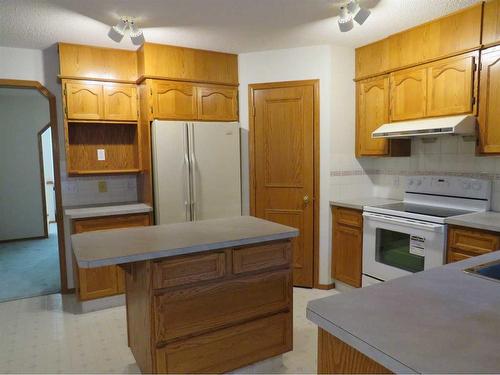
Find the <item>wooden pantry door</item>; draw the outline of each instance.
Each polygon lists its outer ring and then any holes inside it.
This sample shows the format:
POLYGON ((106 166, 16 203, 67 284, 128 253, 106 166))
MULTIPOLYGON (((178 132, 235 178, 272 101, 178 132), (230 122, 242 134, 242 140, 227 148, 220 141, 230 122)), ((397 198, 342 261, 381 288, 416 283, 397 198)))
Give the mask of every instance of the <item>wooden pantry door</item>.
POLYGON ((319 202, 318 184, 319 180, 318 168, 319 164, 318 127, 319 100, 318 93, 319 81, 299 81, 249 85, 250 121, 250 172, 251 196, 250 201, 252 215, 299 229, 301 235, 293 241, 294 286, 313 287, 318 275, 314 259, 317 252, 318 221, 317 217, 319 202))

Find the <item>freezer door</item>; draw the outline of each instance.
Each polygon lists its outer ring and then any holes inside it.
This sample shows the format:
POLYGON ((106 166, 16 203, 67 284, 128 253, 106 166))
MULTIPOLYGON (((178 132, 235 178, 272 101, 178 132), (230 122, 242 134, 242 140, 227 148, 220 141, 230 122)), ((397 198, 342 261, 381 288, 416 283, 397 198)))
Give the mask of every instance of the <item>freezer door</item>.
POLYGON ((165 121, 157 121, 155 120, 152 125, 151 133, 152 135, 152 155, 153 171, 155 220, 156 224, 165 224, 190 221, 191 219, 189 157, 188 148, 188 132, 187 123, 183 122, 165 121))
POLYGON ((192 192, 193 215, 195 220, 201 220, 217 218, 241 216, 241 187, 240 164, 240 131, 238 123, 231 123, 199 122, 189 125, 192 192))

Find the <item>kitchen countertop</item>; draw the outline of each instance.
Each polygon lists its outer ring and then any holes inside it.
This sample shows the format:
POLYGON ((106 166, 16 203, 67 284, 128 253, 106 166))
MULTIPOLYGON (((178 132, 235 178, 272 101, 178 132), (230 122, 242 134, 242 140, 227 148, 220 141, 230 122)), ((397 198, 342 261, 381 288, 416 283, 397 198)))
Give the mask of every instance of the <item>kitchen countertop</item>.
POLYGON ((64 212, 67 217, 71 219, 79 219, 83 218, 96 217, 120 215, 152 212, 151 211, 153 210, 151 206, 141 203, 122 203, 124 204, 100 205, 95 205, 71 207, 67 207, 64 212))
POLYGON ((462 215, 449 218, 445 219, 445 223, 448 224, 467 227, 497 232, 500 232, 500 212, 487 211, 489 212, 481 212, 462 215))
POLYGON ((236 217, 144 227, 128 228, 75 234, 71 236, 73 250, 80 268, 91 268, 109 265, 123 264, 133 262, 225 248, 296 237, 299 233, 297 229, 249 216, 236 217))
POLYGON ((359 198, 355 198, 351 199, 334 201, 330 201, 330 205, 335 206, 354 209, 361 210, 366 206, 375 206, 393 203, 401 201, 402 200, 397 200, 385 198, 373 197, 361 197, 359 198))
POLYGON ((500 373, 500 341, 497 336, 500 331, 500 283, 465 274, 462 269, 500 259, 500 251, 447 265, 365 288, 309 302, 306 316, 320 327, 392 371, 400 373, 500 373))

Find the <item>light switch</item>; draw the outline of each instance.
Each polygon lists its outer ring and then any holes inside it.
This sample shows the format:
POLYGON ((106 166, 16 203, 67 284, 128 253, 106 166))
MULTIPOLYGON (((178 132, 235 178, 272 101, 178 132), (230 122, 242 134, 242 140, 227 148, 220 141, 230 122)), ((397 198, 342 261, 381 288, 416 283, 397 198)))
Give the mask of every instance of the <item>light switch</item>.
POLYGON ((107 191, 107 182, 105 181, 98 181, 98 191, 101 193, 106 193, 107 191))
POLYGON ((97 157, 98 161, 104 161, 106 159, 105 156, 105 150, 103 149, 97 149, 97 157))

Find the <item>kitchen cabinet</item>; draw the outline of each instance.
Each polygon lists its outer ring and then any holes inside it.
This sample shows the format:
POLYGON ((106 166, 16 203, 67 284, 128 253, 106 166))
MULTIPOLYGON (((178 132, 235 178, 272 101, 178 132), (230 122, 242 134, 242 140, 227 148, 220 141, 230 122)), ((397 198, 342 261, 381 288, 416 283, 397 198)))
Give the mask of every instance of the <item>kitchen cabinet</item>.
POLYGON ((179 82, 159 81, 153 81, 152 86, 153 116, 157 119, 188 120, 197 118, 197 106, 196 87, 192 84, 179 82))
POLYGON ((484 5, 483 26, 482 40, 483 44, 487 46, 499 44, 500 42, 500 0, 487 0, 484 5))
POLYGON ((427 69, 427 107, 426 116, 430 117, 473 113, 473 107, 475 103, 474 88, 475 56, 469 55, 468 56, 443 60, 432 64, 427 69))
POLYGON ((476 63, 478 54, 474 52, 457 57, 441 60, 415 68, 398 71, 391 74, 390 88, 391 96, 391 121, 397 121, 419 119, 429 117, 447 116, 463 114, 475 114, 475 99, 477 87, 477 67, 476 63))
POLYGON ((94 81, 63 81, 66 109, 66 118, 69 120, 88 120, 111 121, 137 121, 138 116, 137 109, 137 98, 135 85, 130 84, 105 83, 94 81))
MULTIPOLYGON (((107 266, 89 269, 80 268, 75 264, 75 282, 78 298, 82 301, 90 300, 124 293, 124 272, 119 266, 107 266)), ((150 215, 148 212, 143 214, 120 215, 94 218, 77 219, 73 220, 73 234, 82 233, 99 230, 134 227, 139 226, 147 226, 151 224, 150 215)))
POLYGON ((238 94, 237 87, 216 85, 212 85, 154 80, 151 84, 152 106, 153 118, 165 120, 196 120, 219 121, 238 121, 238 94))
POLYGON ((480 89, 479 114, 478 118, 479 126, 479 152, 486 154, 500 154, 500 59, 500 46, 482 51, 481 59, 480 80, 480 89))
POLYGON ((238 91, 236 87, 209 85, 197 86, 198 118, 199 120, 223 121, 238 121, 238 91))
POLYGON ((372 139, 372 132, 385 123, 389 122, 389 80, 387 76, 383 76, 372 80, 361 81, 357 83, 357 127, 356 131, 357 137, 356 151, 358 156, 375 156, 388 154, 389 144, 388 140, 382 139, 372 139))
POLYGON ((466 228, 451 226, 448 231, 448 240, 447 263, 458 261, 472 257, 489 253, 498 250, 500 247, 500 234, 492 232, 468 228, 466 228))
POLYGON ((362 263, 363 229, 362 211, 338 207, 333 207, 332 211, 333 215, 332 251, 333 255, 332 260, 332 277, 337 280, 357 288, 361 287, 362 263))
POLYGON ((355 63, 355 75, 357 79, 381 74, 389 70, 389 41, 387 38, 377 42, 357 48, 355 54, 356 58, 355 63))

